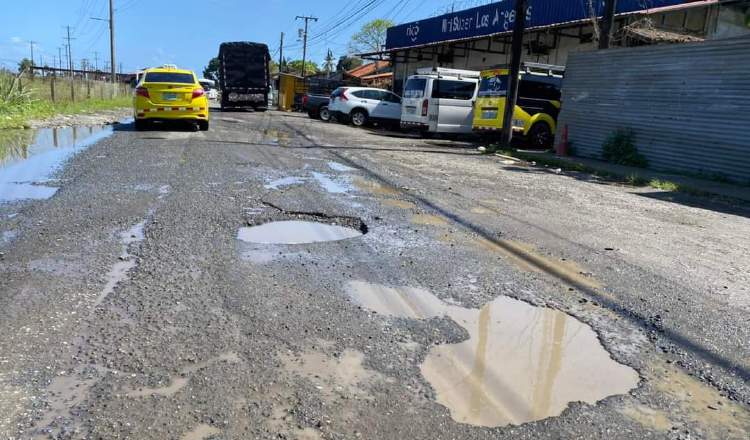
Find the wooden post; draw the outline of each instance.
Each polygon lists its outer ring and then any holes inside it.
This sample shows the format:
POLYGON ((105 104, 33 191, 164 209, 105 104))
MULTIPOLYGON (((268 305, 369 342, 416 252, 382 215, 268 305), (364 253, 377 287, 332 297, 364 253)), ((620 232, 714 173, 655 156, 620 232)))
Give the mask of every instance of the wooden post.
POLYGON ((87 99, 90 99, 91 97, 91 84, 90 80, 87 79, 86 81, 87 91, 87 99))
POLYGON ((71 98, 72 102, 75 102, 75 78, 71 78, 70 85, 71 98))
POLYGON ((56 102, 55 85, 55 76, 52 76, 51 79, 50 83, 51 97, 52 102, 54 103, 56 102))

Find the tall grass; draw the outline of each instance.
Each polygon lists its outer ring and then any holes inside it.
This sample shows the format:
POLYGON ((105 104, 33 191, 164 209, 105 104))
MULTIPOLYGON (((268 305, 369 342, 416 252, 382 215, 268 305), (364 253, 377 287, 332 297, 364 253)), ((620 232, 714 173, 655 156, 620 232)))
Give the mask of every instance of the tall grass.
POLYGON ((32 78, 25 74, 14 74, 7 71, 0 71, 0 129, 26 127, 30 120, 47 118, 56 114, 75 114, 120 107, 130 106, 131 95, 130 88, 124 84, 113 85, 109 83, 78 78, 74 79, 65 78, 39 77, 32 78))

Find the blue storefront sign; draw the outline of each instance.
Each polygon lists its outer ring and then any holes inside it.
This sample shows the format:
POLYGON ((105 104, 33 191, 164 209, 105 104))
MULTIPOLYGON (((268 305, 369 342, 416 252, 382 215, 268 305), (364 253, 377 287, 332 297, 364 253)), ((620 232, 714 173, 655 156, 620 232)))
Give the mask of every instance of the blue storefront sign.
MULTIPOLYGON (((515 18, 515 0, 503 0, 496 3, 400 25, 388 29, 387 34, 386 49, 403 48, 447 41, 484 36, 511 31, 515 18)), ((577 0, 529 0, 526 17, 528 27, 539 27, 583 20, 590 17, 587 1, 577 0)), ((677 5, 697 1, 695 0, 618 0, 617 13, 629 13, 651 8, 677 5)), ((594 0, 594 7, 597 11, 597 15, 601 16, 604 8, 604 0, 594 0)))

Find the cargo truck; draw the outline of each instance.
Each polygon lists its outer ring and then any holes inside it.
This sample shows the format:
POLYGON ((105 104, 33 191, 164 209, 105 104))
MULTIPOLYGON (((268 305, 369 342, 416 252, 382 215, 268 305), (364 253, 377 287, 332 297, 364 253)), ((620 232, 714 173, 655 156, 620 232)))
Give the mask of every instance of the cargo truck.
POLYGON ((269 69, 270 55, 267 45, 261 43, 245 42, 227 42, 221 44, 219 54, 219 85, 221 92, 221 106, 222 110, 230 108, 247 109, 251 108, 257 111, 264 111, 268 109, 270 88, 270 74, 269 69))

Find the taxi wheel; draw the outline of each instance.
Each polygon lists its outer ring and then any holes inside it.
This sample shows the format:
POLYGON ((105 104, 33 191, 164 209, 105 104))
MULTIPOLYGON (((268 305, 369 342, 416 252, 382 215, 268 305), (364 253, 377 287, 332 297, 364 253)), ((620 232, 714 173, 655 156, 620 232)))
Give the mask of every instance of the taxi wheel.
POLYGON ((550 148, 553 142, 553 137, 552 132, 548 124, 544 122, 538 122, 532 126, 530 130, 528 135, 528 139, 531 145, 536 148, 550 148))
POLYGON ((209 121, 199 121, 198 124, 200 131, 208 131, 209 129, 209 121))

